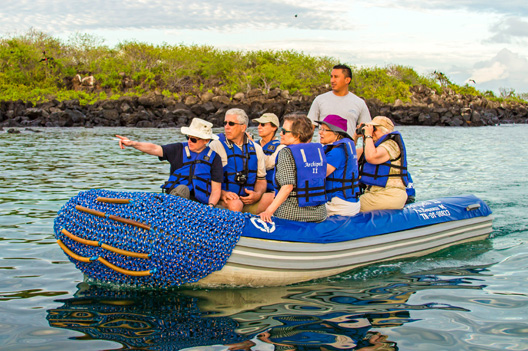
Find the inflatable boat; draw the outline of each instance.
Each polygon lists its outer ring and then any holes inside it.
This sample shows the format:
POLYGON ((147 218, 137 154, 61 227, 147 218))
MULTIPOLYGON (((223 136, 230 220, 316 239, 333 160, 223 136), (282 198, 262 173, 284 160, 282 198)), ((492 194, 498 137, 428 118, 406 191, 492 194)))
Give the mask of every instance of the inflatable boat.
POLYGON ((320 223, 298 222, 275 218, 273 223, 264 223, 258 216, 210 207, 172 195, 143 192, 119 192, 107 190, 88 190, 73 197, 60 209, 54 225, 57 242, 69 258, 89 281, 135 287, 164 288, 190 284, 204 287, 227 286, 247 286, 254 287, 286 285, 331 276, 371 263, 424 255, 453 245, 487 238, 492 230, 491 210, 482 200, 472 195, 446 197, 407 205, 403 210, 386 210, 361 213, 353 217, 333 216, 320 223))

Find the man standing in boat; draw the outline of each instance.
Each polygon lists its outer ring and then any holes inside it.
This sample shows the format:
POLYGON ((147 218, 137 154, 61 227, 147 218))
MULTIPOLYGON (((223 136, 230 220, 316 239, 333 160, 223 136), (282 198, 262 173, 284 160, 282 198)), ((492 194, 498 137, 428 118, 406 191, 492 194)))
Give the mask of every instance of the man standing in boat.
POLYGON ((168 160, 171 166, 169 179, 161 186, 166 193, 198 201, 213 207, 218 204, 221 193, 221 185, 223 178, 222 162, 220 156, 207 146, 210 140, 215 140, 219 138, 212 133, 212 123, 195 117, 191 123, 190 127, 181 127, 181 133, 186 135, 188 142, 168 144, 160 146, 152 143, 133 141, 125 137, 118 135, 120 148, 124 149, 127 145, 150 155, 158 156, 161 161, 168 160))
POLYGON ((220 201, 221 205, 232 211, 242 211, 256 214, 262 212, 273 199, 273 193, 265 193, 267 184, 264 154, 261 146, 249 139, 246 133, 249 119, 245 111, 237 107, 226 111, 224 122, 224 133, 219 135, 219 140, 213 140, 210 144, 210 148, 220 156, 222 161, 224 176, 220 201))
POLYGON ((326 93, 320 95, 315 98, 308 113, 308 117, 314 122, 321 121, 328 115, 339 115, 347 120, 347 130, 351 131, 355 130, 358 124, 371 122, 371 116, 365 101, 348 90, 349 85, 352 79, 352 72, 349 66, 340 64, 333 67, 331 74, 331 84, 332 90, 326 93))

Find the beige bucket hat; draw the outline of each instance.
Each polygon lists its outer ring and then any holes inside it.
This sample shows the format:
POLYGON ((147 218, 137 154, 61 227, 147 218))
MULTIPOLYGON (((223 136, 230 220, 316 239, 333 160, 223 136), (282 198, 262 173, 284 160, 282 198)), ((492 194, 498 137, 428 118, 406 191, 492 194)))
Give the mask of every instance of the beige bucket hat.
POLYGON ((181 133, 185 135, 193 136, 202 139, 209 139, 218 140, 218 135, 213 134, 212 130, 213 124, 209 122, 199 118, 195 118, 191 121, 191 125, 188 127, 181 127, 181 133))

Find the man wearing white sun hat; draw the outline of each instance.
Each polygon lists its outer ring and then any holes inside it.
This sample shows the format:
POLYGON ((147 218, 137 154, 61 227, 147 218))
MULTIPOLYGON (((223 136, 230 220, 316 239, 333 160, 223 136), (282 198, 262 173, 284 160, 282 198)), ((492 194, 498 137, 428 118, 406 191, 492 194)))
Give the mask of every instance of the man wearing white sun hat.
POLYGON ((161 186, 167 193, 187 198, 213 206, 218 204, 221 193, 221 184, 223 180, 223 170, 221 157, 208 147, 209 141, 219 139, 212 132, 212 123, 194 117, 190 126, 181 128, 181 133, 186 135, 188 141, 183 143, 174 143, 161 146, 153 143, 133 141, 125 137, 117 135, 121 149, 130 146, 150 155, 158 156, 161 161, 168 161, 171 166, 169 179, 161 186))

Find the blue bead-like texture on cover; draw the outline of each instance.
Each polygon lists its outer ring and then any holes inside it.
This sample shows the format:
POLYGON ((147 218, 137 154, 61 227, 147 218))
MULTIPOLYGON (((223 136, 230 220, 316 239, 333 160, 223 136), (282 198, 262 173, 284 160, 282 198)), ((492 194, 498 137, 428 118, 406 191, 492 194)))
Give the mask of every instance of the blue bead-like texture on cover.
POLYGON ((81 192, 66 203, 59 212, 54 224, 55 236, 63 242, 74 254, 94 259, 90 262, 82 262, 70 257, 71 261, 89 278, 97 281, 115 284, 157 288, 162 287, 172 287, 187 283, 192 283, 223 267, 240 237, 245 220, 245 214, 209 207, 197 202, 166 194, 141 192, 120 192, 105 190, 91 190, 81 192), (148 276, 137 276, 121 273, 96 260, 100 257, 118 267, 130 271, 150 271, 148 276), (136 253, 150 254, 150 258, 137 258, 106 250, 101 244, 136 253), (112 215, 150 225, 150 230, 119 222, 108 217, 112 215), (62 233, 63 229, 80 238, 99 242, 99 246, 86 245, 70 238, 62 233), (119 204, 96 201, 98 197, 121 199, 131 199, 129 204, 119 204), (107 214, 103 217, 76 210, 78 205, 107 214))

